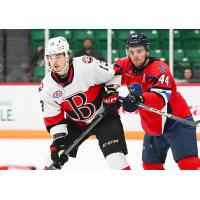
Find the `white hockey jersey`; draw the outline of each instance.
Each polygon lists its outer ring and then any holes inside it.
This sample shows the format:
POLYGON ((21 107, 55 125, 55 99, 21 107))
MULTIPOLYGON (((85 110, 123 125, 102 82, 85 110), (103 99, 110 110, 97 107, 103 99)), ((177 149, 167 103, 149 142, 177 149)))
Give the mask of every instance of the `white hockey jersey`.
POLYGON ((120 85, 121 81, 121 75, 116 75, 115 76, 116 72, 113 66, 95 59, 96 58, 85 56, 73 58, 73 64, 70 68, 67 78, 61 78, 57 76, 54 72, 49 72, 44 78, 39 88, 39 92, 40 102, 44 119, 45 124, 52 136, 58 133, 67 133, 67 124, 61 122, 65 119, 73 122, 80 126, 88 125, 95 117, 97 115, 103 112, 104 110, 102 99, 103 98, 102 93, 104 89, 104 83, 107 85, 115 84, 120 85))

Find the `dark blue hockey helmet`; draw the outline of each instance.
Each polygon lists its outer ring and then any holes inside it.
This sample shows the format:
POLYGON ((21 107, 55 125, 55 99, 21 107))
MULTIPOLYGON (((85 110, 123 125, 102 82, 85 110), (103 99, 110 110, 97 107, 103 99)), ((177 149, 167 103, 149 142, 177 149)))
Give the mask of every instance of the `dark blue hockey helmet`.
POLYGON ((125 47, 127 48, 137 46, 144 46, 145 49, 149 51, 150 43, 149 39, 147 37, 144 33, 133 33, 131 34, 130 34, 126 42, 125 47))

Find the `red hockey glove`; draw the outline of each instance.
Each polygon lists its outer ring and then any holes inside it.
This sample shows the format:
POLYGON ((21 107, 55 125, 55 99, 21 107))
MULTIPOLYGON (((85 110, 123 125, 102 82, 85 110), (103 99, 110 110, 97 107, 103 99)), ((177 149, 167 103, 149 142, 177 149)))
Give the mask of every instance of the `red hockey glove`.
POLYGON ((121 104, 119 100, 119 95, 117 91, 116 92, 112 92, 108 94, 109 93, 105 93, 103 99, 104 105, 106 109, 107 109, 109 113, 116 113, 116 111, 120 108, 121 104))

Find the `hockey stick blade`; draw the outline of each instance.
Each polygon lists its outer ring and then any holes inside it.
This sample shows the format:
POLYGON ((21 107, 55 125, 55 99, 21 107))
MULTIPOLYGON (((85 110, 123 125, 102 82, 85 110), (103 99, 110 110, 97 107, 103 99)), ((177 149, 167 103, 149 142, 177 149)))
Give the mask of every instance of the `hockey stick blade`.
MULTIPOLYGON (((75 140, 74 141, 67 149, 62 152, 62 154, 69 155, 70 152, 76 147, 77 147, 78 143, 79 145, 80 143, 91 131, 106 115, 108 111, 106 109, 102 114, 98 115, 86 130, 82 132, 80 136, 75 140)), ((51 170, 56 169, 54 166, 53 162, 49 167, 46 167, 47 170, 51 170)))

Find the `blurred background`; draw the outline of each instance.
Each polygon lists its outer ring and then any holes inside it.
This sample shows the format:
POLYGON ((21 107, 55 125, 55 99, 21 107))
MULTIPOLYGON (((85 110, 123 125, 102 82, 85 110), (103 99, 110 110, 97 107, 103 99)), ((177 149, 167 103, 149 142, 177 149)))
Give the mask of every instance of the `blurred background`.
POLYGON ((124 45, 129 34, 136 32, 144 32, 149 38, 151 42, 151 56, 154 56, 168 63, 175 78, 178 80, 184 79, 184 69, 191 69, 192 73, 193 82, 199 82, 200 74, 200 29, 111 29, 42 29, 0 29, 0 82, 40 82, 45 74, 45 63, 43 58, 44 50, 44 41, 51 37, 63 36, 67 39, 70 45, 70 49, 72 56, 82 55, 83 51, 83 42, 86 38, 92 42, 91 47, 94 54, 90 55, 97 55, 97 58, 114 63, 118 58, 126 56, 124 45))

